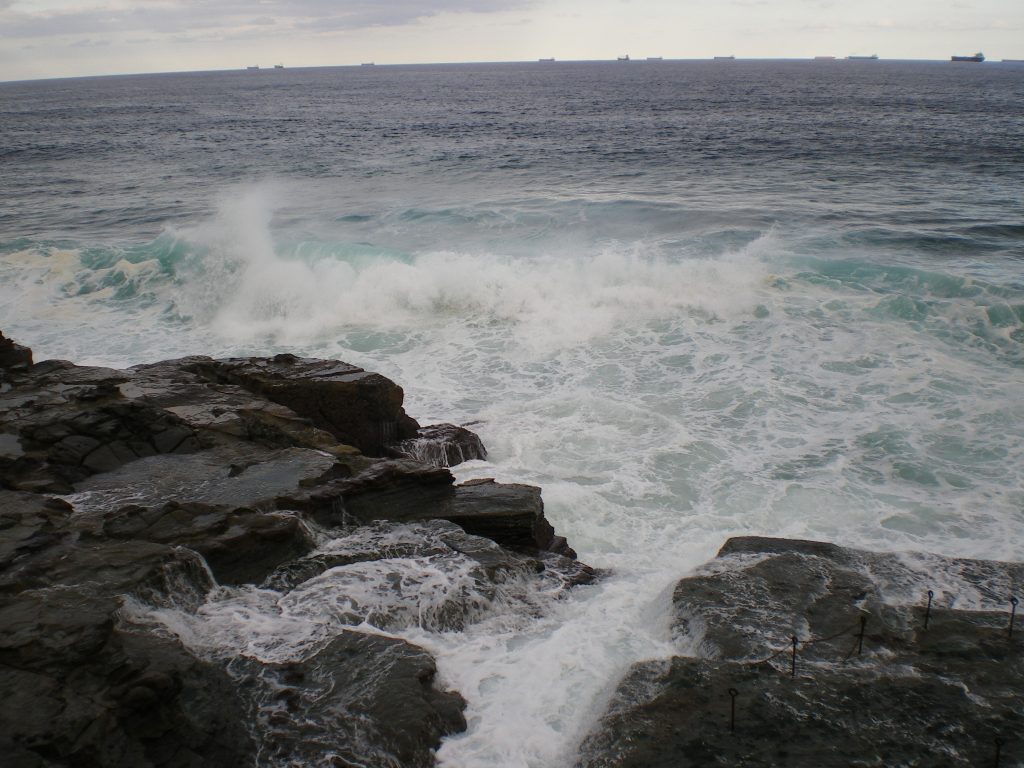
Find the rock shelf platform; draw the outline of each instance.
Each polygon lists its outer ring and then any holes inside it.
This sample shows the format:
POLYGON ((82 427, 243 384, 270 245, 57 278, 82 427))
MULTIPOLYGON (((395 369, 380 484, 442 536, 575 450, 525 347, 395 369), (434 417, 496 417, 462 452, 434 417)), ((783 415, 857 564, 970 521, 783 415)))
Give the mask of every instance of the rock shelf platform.
POLYGON ((749 537, 730 539, 711 563, 676 584, 671 625, 680 656, 635 665, 620 685, 604 718, 583 745, 580 768, 673 768, 723 766, 961 766, 1022 765, 1024 747, 1024 623, 1010 636, 1011 599, 1024 589, 1024 564, 944 558, 930 555, 883 555, 809 541, 749 537))

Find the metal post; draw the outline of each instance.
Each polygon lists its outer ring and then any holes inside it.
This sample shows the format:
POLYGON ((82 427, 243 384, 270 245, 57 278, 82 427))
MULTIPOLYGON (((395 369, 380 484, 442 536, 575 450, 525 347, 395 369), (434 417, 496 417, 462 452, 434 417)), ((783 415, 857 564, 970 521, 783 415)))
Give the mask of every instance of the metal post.
POLYGON ((727 690, 731 698, 731 709, 730 730, 731 734, 735 732, 736 699, 738 692, 735 688, 731 688, 727 690))
POLYGON ((928 590, 927 594, 928 600, 924 622, 924 629, 927 630, 929 622, 930 615, 930 611, 934 594, 933 590, 928 590))
POLYGON ((1008 632, 1009 638, 1012 639, 1013 632, 1015 619, 1015 614, 1018 603, 1018 599, 1015 597, 1011 597, 1010 601, 1011 605, 1011 613, 1008 632))
POLYGON ((857 651, 858 655, 861 655, 862 651, 863 642, 867 620, 867 616, 863 615, 860 618, 860 630, 858 638, 858 646, 857 651))
POLYGON ((792 639, 792 651, 791 672, 791 676, 795 677, 796 665, 797 647, 799 642, 797 636, 793 634, 792 639))
POLYGON ((994 764, 995 768, 999 768, 1001 755, 1001 749, 1005 742, 1002 738, 996 736, 995 741, 995 745, 996 747, 994 764))

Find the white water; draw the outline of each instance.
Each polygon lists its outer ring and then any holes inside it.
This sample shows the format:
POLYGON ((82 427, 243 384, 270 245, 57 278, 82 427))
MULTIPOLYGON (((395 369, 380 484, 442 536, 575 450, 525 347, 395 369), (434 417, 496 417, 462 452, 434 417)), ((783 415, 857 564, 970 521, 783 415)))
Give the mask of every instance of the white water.
MULTIPOLYGON (((353 246, 342 255, 278 243, 271 228, 273 193, 242 196, 203 226, 167 235, 190 244, 192 267, 179 262, 172 282, 153 260, 85 271, 74 251, 25 251, 3 264, 0 328, 46 355, 117 366, 183 354, 265 354, 283 350, 343 359, 386 374, 406 387, 408 411, 422 421, 474 422, 491 458, 455 469, 459 478, 487 477, 542 485, 549 518, 588 564, 611 571, 610 576, 559 601, 542 594, 501 596, 485 604, 467 630, 453 633, 421 617, 426 592, 410 589, 395 623, 362 629, 393 633, 425 646, 438 658, 442 681, 467 697, 469 731, 444 743, 438 758, 445 767, 553 768, 572 764, 575 749, 629 663, 671 653, 666 610, 672 585, 736 533, 827 539, 848 546, 1006 559, 1024 555, 1024 400, 1018 320, 995 321, 987 291, 934 291, 924 276, 889 294, 849 271, 826 279, 797 259, 802 233, 767 231, 745 247, 714 258, 699 258, 652 237, 520 253, 426 242, 395 256, 353 246), (102 285, 118 272, 139 289, 126 299, 102 285)), ((287 598, 256 590, 217 592, 198 622, 165 614, 162 619, 196 646, 275 659, 306 652, 331 628, 368 619, 344 597, 355 593, 364 604, 392 598, 374 587, 383 576, 353 569, 329 573, 287 598)), ((433 597, 466 582, 466 563, 444 558, 413 563, 433 597)))

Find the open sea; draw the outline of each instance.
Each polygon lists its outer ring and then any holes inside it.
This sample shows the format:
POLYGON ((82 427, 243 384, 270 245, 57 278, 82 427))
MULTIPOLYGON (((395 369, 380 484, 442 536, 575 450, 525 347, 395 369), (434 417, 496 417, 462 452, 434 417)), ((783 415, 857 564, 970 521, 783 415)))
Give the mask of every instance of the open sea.
MULTIPOLYGON (((421 422, 470 423, 490 450, 490 460, 456 467, 458 479, 487 477, 542 486, 548 517, 584 560, 609 575, 568 595, 491 600, 464 632, 447 631, 410 609, 379 630, 426 646, 438 659, 441 682, 467 697, 469 731, 445 742, 437 757, 445 768, 565 768, 630 663, 675 653, 667 627, 671 587, 734 534, 819 538, 856 548, 1024 560, 1024 65, 877 61, 666 61, 286 69, 0 83, 0 330, 45 357, 118 367, 191 354, 332 356, 386 374, 405 387, 407 411, 421 422)), ((283 659, 303 654, 333 619, 324 606, 361 583, 340 579, 303 602, 248 588, 213 594, 199 616, 163 617, 187 643, 213 655, 283 659)), ((431 563, 434 593, 459 577, 431 563)), ((367 589, 362 603, 392 598, 367 589)))

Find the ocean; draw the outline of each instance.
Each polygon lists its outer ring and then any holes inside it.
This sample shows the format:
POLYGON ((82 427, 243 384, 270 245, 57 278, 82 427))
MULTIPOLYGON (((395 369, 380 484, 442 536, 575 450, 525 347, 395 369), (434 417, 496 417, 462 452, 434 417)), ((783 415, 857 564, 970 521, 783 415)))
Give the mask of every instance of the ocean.
MULTIPOLYGON (((603 579, 565 595, 493 596, 461 633, 434 625, 427 610, 408 610, 379 630, 424 645, 438 658, 441 682, 466 696, 469 730, 443 743, 438 763, 449 768, 559 768, 573 765, 577 747, 630 663, 676 653, 667 626, 671 588, 735 534, 814 538, 872 550, 1018 560, 1024 555, 1024 70, 1010 65, 868 61, 666 61, 286 69, 0 83, 0 330, 44 357, 117 367, 193 354, 335 357, 383 373, 406 388, 406 410, 421 422, 471 424, 491 457, 454 468, 459 480, 487 477, 542 486, 548 518, 603 579)), ((251 587, 213 594, 199 616, 163 616, 164 623, 195 648, 224 657, 295 658, 333 622, 329 602, 357 590, 364 605, 393 598, 355 582, 325 580, 311 599, 286 602, 251 587)), ((435 563, 420 601, 461 583, 435 563)))

